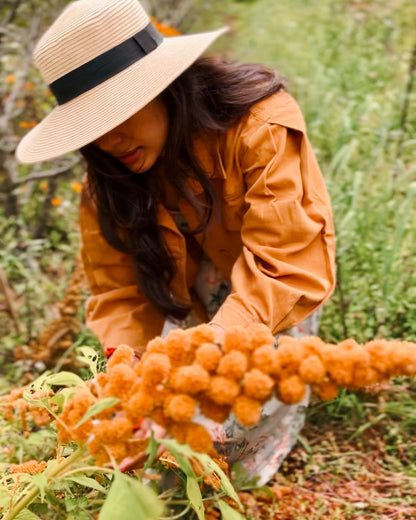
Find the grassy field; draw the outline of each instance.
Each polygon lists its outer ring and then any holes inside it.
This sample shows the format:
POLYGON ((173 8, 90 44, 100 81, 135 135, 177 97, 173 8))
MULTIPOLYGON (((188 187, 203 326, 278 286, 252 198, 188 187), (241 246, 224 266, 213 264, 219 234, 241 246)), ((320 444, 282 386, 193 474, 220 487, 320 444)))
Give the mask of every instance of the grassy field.
MULTIPOLYGON (((410 0, 377 0, 365 2, 338 0, 237 0, 220 3, 216 0, 199 4, 182 30, 200 30, 228 24, 232 30, 216 47, 232 59, 270 64, 288 79, 288 90, 295 96, 305 114, 309 136, 318 157, 332 199, 337 236, 338 285, 333 296, 324 309, 320 334, 326 341, 336 342, 351 336, 362 342, 376 337, 399 338, 416 341, 416 105, 415 38, 416 4, 410 0)), ((297 520, 390 520, 416 518, 415 380, 403 378, 365 393, 343 391, 338 399, 326 404, 316 400, 309 408, 308 419, 298 443, 274 481, 263 491, 239 493, 248 519, 297 520)), ((19 315, 19 321, 3 312, 0 316, 1 360, 0 394, 6 394, 11 386, 26 383, 43 367, 32 363, 33 350, 29 340, 58 315, 54 302, 63 295, 78 249, 77 212, 79 181, 83 169, 79 165, 63 177, 43 184, 36 180, 16 187, 14 191, 20 202, 18 217, 0 217, 0 265, 11 285, 11 301, 19 315), (40 216, 46 221, 39 237, 32 232, 40 216)), ((18 416, 13 424, 0 413, 0 508, 7 506, 3 485, 11 486, 9 465, 29 459, 46 460, 55 457, 56 437, 53 427, 25 429, 18 416)), ((48 488, 45 502, 38 500, 24 518, 87 520, 96 518, 106 494, 100 489, 85 491, 85 480, 48 488)), ((42 99, 40 111, 49 109, 50 100, 39 77, 31 71, 18 99, 24 108, 13 121, 17 131, 41 115, 33 108, 35 99, 42 99)), ((0 76, 2 100, 13 86, 12 73, 19 62, 15 45, 11 47, 0 76)), ((68 352, 74 354, 74 345, 96 345, 95 339, 82 328, 68 352)), ((58 373, 68 358, 64 353, 53 369, 58 373)), ((195 518, 180 509, 177 518, 195 518)), ((22 177, 34 172, 24 167, 19 170, 22 177)), ((214 509, 207 518, 216 519, 219 513, 214 509)), ((42 475, 35 478, 42 490, 42 475)), ((33 482, 26 476, 20 484, 33 482)), ((100 482, 108 489, 104 476, 100 482)), ((85 475, 94 475, 85 467, 85 475)))
POLYGON ((356 2, 319 0, 256 0, 228 4, 228 21, 233 31, 226 45, 231 44, 231 55, 243 61, 267 63, 289 79, 288 88, 298 101, 307 120, 309 136, 320 162, 332 200, 337 236, 338 287, 323 315, 321 334, 329 342, 349 336, 364 340, 378 336, 416 339, 416 213, 415 209, 416 177, 416 125, 415 62, 411 71, 411 54, 415 52, 414 23, 416 19, 416 4, 406 0, 356 2))

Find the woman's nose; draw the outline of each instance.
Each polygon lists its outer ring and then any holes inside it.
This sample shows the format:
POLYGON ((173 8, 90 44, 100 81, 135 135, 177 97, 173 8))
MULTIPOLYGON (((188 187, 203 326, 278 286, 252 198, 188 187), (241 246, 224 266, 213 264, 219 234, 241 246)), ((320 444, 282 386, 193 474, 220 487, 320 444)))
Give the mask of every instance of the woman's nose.
POLYGON ((116 131, 112 130, 95 140, 94 143, 102 150, 106 152, 110 152, 114 150, 122 141, 122 137, 120 133, 116 131))

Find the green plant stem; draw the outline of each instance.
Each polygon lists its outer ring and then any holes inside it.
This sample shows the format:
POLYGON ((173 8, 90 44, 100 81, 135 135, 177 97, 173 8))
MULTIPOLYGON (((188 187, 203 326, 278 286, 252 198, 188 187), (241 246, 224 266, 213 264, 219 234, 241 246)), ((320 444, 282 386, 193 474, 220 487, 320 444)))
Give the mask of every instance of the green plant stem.
MULTIPOLYGON (((17 516, 24 508, 32 502, 39 492, 39 488, 35 484, 31 484, 24 492, 23 496, 16 503, 4 518, 4 520, 11 520, 17 516)), ((51 479, 57 476, 65 470, 69 466, 78 459, 85 453, 85 448, 80 447, 63 461, 62 463, 56 465, 50 472, 46 471, 45 475, 49 481, 51 479)))

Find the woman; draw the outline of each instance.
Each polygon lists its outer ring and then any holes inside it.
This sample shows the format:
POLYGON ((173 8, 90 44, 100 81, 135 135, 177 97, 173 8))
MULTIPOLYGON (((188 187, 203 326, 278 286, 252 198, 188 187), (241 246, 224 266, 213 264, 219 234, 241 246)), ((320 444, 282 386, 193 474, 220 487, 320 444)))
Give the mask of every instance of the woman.
MULTIPOLYGON (((220 336, 227 327, 260 322, 269 326, 274 334, 303 324, 329 296, 334 286, 334 238, 328 193, 306 135, 303 118, 294 100, 285 92, 281 79, 273 72, 260 66, 229 63, 199 56, 225 30, 163 39, 136 0, 81 0, 71 3, 41 39, 35 51, 35 60, 58 101, 58 107, 21 141, 16 154, 23 163, 44 160, 78 148, 87 160, 88 172, 81 208, 82 255, 92 294, 87 306, 87 322, 109 353, 120 343, 127 343, 139 352, 170 322, 176 325, 208 320, 220 336)), ((270 477, 293 442, 303 415, 299 407, 284 407, 275 400, 266 404, 263 421, 251 431, 241 430, 231 420, 219 433, 233 439, 228 451, 232 460, 240 459, 252 475, 261 473, 261 483, 270 477)))

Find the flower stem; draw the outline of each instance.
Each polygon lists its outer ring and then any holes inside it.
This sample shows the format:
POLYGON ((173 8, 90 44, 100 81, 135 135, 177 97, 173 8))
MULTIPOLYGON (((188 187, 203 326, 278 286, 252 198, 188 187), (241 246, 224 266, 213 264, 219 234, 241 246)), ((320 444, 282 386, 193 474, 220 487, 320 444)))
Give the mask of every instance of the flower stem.
MULTIPOLYGON (((34 500, 39 493, 39 489, 38 486, 32 483, 23 492, 23 493, 11 509, 7 513, 3 520, 11 520, 17 516, 22 510, 34 500)), ((57 463, 50 471, 46 470, 44 474, 47 477, 48 481, 54 477, 58 476, 62 472, 85 453, 85 448, 82 447, 73 452, 70 456, 66 457, 61 463, 57 463)))

